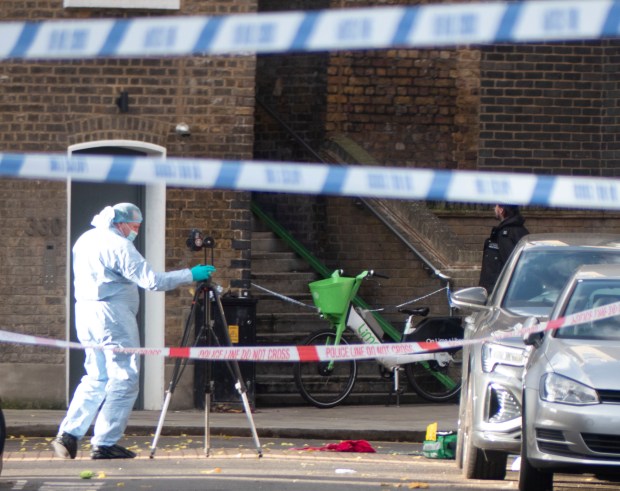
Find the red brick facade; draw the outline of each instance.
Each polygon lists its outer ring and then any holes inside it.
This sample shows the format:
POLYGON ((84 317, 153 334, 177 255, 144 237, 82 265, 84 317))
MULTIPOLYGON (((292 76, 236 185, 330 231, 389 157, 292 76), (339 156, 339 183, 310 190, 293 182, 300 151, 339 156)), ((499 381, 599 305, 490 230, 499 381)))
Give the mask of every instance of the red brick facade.
MULTIPOLYGON (((129 140, 165 147, 168 156, 251 159, 253 153, 255 56, 211 57, 90 60, 39 62, 13 61, 0 63, 0 145, 5 152, 51 152, 65 154, 70 145, 106 140, 129 140), (128 91, 130 111, 121 114, 115 102, 122 91, 128 91), (174 132, 178 122, 186 122, 191 127, 191 137, 181 137, 174 132)), ((1 211, 0 265, 2 276, 0 319, 2 329, 64 339, 67 331, 67 259, 70 246, 67 242, 67 183, 0 179, 1 211), (52 266, 45 252, 51 248, 54 253, 52 266), (53 268, 53 281, 45 281, 49 268, 53 268)), ((202 254, 190 254, 185 244, 189 229, 197 226, 216 240, 215 261, 218 267, 218 279, 225 287, 236 290, 249 288, 250 255, 250 227, 249 194, 229 191, 208 191, 168 188, 166 208, 166 268, 170 270, 188 267, 202 260, 202 254)), ((0 344, 2 364, 20 362, 22 370, 2 370, 7 374, 0 385, 0 396, 5 403, 20 402, 43 406, 62 406, 65 401, 64 376, 65 352, 58 350, 0 344), (26 379, 33 390, 19 391, 26 379), (50 384, 45 375, 56 378, 57 383, 50 384)), ((28 3, 7 1, 2 4, 2 20, 41 20, 59 18, 114 17, 156 15, 217 15, 254 12, 258 7, 254 1, 184 1, 182 12, 151 12, 96 9, 64 9, 61 2, 36 1, 28 3)), ((166 345, 176 345, 179 341, 191 298, 185 288, 166 294, 166 345)))
MULTIPOLYGON (((165 147, 167 156, 315 161, 329 139, 343 133, 382 165, 426 168, 504 170, 534 173, 618 176, 616 161, 620 151, 617 66, 620 61, 620 42, 607 41, 568 44, 369 51, 282 55, 199 57, 0 63, 0 145, 5 152, 66 152, 71 145, 102 140, 131 140, 165 147), (123 90, 129 94, 129 113, 120 113, 115 100, 123 90), (191 138, 181 137, 174 132, 179 121, 191 125, 191 138), (282 123, 295 132, 289 135, 282 123)), ((0 274, 0 329, 64 339, 67 335, 68 277, 67 182, 0 179, 0 274)), ((354 271, 373 267, 393 277, 381 287, 370 283, 362 293, 376 305, 394 305, 442 286, 381 222, 352 198, 320 197, 260 193, 254 197, 330 267, 354 271)), ((215 239, 219 282, 235 290, 249 288, 251 265, 251 193, 168 188, 166 197, 166 269, 187 267, 203 257, 188 252, 185 241, 189 228, 200 227, 215 239)), ((243 13, 278 10, 359 7, 377 2, 318 0, 244 0, 184 1, 180 12, 64 9, 61 1, 2 1, 3 20, 38 20, 64 18, 243 13)), ((50 407, 64 405, 65 353, 58 350, 0 345, 1 365, 19 363, 23 370, 7 370, 0 387, 0 397, 7 401, 50 407), (30 391, 22 396, 18 390, 27 381, 30 391), (60 381, 49 385, 49 376, 60 381)), ((525 209, 529 231, 620 231, 618 213, 525 209)), ((489 206, 434 205, 437 214, 466 250, 478 251, 494 220, 489 206)), ((187 288, 166 294, 166 345, 178 343, 189 305, 187 288)), ((443 297, 431 300, 435 313, 446 309, 443 297)), ((431 3, 387 0, 380 5, 431 3)))

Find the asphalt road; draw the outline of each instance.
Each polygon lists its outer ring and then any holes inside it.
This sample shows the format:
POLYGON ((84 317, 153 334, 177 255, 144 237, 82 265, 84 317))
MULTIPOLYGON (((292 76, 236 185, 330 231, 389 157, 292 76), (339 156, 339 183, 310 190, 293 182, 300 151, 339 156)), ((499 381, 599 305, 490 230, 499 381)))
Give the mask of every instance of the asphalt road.
MULTIPOLYGON (((161 437, 154 459, 149 458, 152 439, 148 437, 129 437, 120 442, 138 452, 138 458, 130 460, 93 461, 88 458, 88 445, 84 443, 76 460, 67 461, 54 458, 49 446, 50 438, 13 438, 6 443, 4 468, 0 480, 0 491, 58 491, 133 490, 176 491, 213 490, 230 491, 244 489, 272 491, 357 490, 424 489, 460 491, 516 489, 517 472, 509 472, 506 481, 468 481, 462 478, 453 461, 430 460, 422 456, 420 444, 386 442, 370 442, 377 453, 352 453, 297 450, 306 446, 319 447, 336 442, 313 440, 262 439, 261 444, 263 457, 259 458, 253 441, 249 438, 233 437, 212 437, 210 456, 204 456, 204 441, 194 436, 161 437), (89 480, 79 476, 85 470, 93 474, 89 480)), ((590 476, 561 476, 556 476, 556 490, 562 491, 579 489, 597 491, 618 490, 618 484, 598 481, 590 476)))

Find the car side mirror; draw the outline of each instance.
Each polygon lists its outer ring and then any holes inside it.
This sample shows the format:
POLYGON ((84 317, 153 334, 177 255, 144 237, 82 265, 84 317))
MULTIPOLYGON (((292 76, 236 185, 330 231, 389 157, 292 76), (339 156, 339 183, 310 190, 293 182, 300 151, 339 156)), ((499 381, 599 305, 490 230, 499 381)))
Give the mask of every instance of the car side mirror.
POLYGON ((482 287, 471 287, 450 293, 450 301, 453 306, 464 309, 477 310, 482 310, 491 308, 486 305, 488 297, 486 289, 482 287))
MULTIPOLYGON (((524 334, 523 339, 524 344, 528 346, 533 346, 537 348, 541 346, 544 335, 544 332, 540 331, 541 332, 531 332, 524 334)), ((530 329, 539 325, 539 320, 535 317, 530 317, 525 320, 523 327, 525 329, 530 329)))

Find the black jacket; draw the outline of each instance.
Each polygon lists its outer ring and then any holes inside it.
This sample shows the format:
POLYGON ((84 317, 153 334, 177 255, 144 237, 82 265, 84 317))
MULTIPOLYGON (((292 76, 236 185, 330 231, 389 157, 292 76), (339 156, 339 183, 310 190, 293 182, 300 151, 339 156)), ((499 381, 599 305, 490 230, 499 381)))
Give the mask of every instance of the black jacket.
POLYGON ((525 219, 519 214, 508 218, 504 220, 497 226, 492 229, 490 237, 486 239, 484 244, 482 264, 479 286, 484 286, 489 294, 490 294, 504 265, 518 241, 530 232, 524 226, 525 219))

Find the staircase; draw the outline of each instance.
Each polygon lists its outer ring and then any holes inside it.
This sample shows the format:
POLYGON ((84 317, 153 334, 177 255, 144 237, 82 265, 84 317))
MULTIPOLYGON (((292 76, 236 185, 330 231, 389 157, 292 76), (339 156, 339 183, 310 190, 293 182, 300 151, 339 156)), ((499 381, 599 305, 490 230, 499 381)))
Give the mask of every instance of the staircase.
MULTIPOLYGON (((279 298, 256 287, 257 285, 306 305, 312 305, 311 295, 307 286, 309 282, 319 279, 318 275, 312 271, 304 261, 288 249, 285 243, 269 230, 255 217, 252 235, 252 296, 257 299, 256 345, 272 346, 277 345, 296 345, 308 333, 325 325, 324 321, 317 315, 316 311, 279 298)), ((304 404, 296 389, 293 377, 293 363, 257 363, 256 368, 256 401, 258 405, 304 404)))
MULTIPOLYGON (((408 200, 369 198, 363 200, 366 206, 404 243, 431 269, 435 268, 439 273, 449 277, 452 288, 476 284, 479 276, 480 251, 463 249, 461 241, 423 202, 408 200)), ((335 135, 325 141, 322 151, 329 161, 353 165, 380 166, 379 162, 346 135, 335 135)))
MULTIPOLYGON (((328 326, 314 309, 308 283, 321 278, 279 238, 254 217, 252 240, 252 296, 257 299, 256 326, 256 344, 265 346, 286 345, 297 345, 311 332, 328 326), (286 300, 257 287, 257 285, 301 304, 286 300)), ((292 405, 303 405, 307 404, 298 393, 293 376, 294 363, 269 363, 256 363, 256 405, 261 406, 292 405)), ((373 361, 363 361, 358 364, 358 378, 353 392, 346 402, 350 404, 386 404, 390 402, 389 395, 391 381, 382 377, 377 364, 373 361)), ((420 401, 415 394, 410 391, 399 399, 403 403, 420 401)), ((401 374, 401 384, 407 384, 405 375, 401 374)))
MULTIPOLYGON (((479 275, 479 251, 463 250, 461 241, 423 204, 404 200, 367 199, 361 200, 386 227, 413 252, 430 272, 440 278, 449 279, 451 288, 474 285, 479 275)), ((309 306, 313 305, 307 283, 321 278, 277 236, 265 227, 255 215, 253 222, 252 247, 252 283, 309 306)), ((309 333, 327 325, 313 309, 286 301, 253 286, 252 294, 257 300, 257 345, 297 345, 309 333)), ((353 165, 379 165, 376 160, 346 135, 332 135, 323 145, 319 153, 314 150, 282 120, 272 108, 257 99, 258 106, 265 110, 315 161, 353 165)), ((306 404, 295 387, 292 363, 262 363, 256 365, 256 400, 259 405, 306 404)), ((347 402, 352 404, 369 403, 387 403, 391 381, 382 378, 375 361, 359 363, 356 387, 347 402)), ((416 401, 416 395, 408 393, 400 397, 403 402, 416 401)), ((316 270, 326 274, 321 264, 316 270)), ((404 373, 401 378, 402 384, 406 384, 404 373)), ((295 249, 305 258, 304 252, 295 249)))

